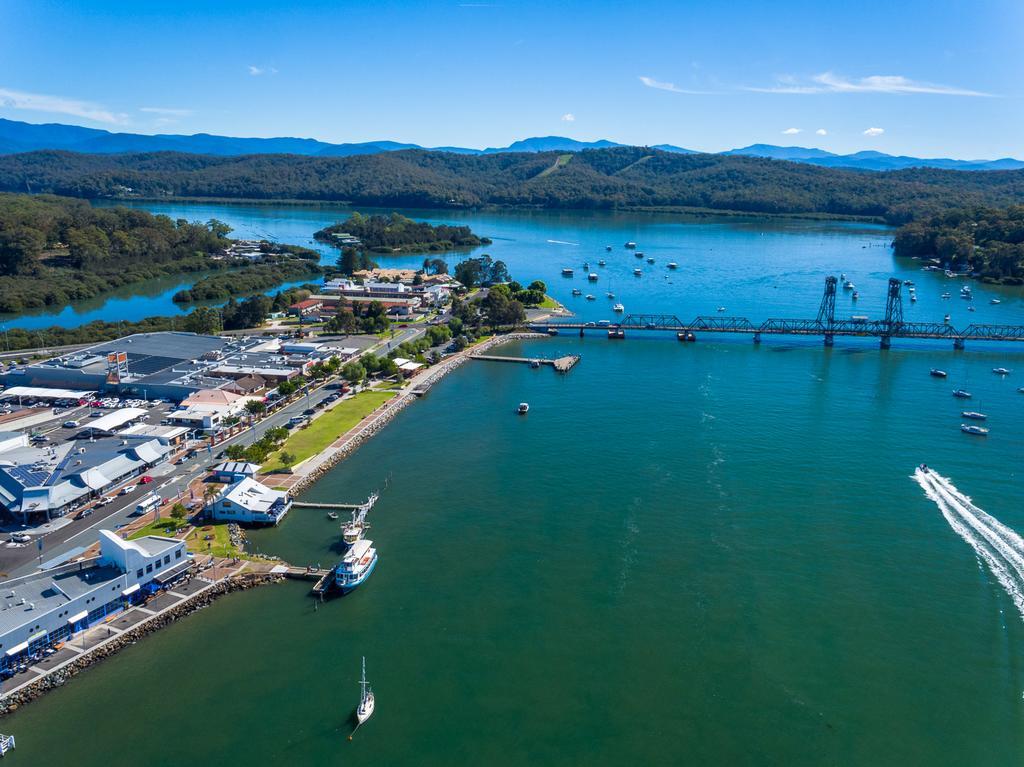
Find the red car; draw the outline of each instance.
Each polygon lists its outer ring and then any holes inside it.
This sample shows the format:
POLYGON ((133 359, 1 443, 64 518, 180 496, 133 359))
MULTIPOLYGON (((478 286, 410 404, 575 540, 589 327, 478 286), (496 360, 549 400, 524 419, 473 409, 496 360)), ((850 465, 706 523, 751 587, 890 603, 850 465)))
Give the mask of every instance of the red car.
POLYGON ((143 484, 148 484, 153 482, 154 481, 152 477, 148 475, 147 475, 140 477, 140 483, 143 484))

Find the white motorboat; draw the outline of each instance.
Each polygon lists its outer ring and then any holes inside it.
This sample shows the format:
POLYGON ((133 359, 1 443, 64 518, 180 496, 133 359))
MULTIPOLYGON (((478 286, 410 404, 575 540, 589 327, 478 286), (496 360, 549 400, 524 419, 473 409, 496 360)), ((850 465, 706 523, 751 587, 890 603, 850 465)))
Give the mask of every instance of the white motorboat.
POLYGON ((528 413, 530 407, 528 403, 523 402, 519 404, 517 410, 518 414, 523 415, 528 413))
POLYGON ((1003 367, 997 367, 993 368, 992 372, 998 375, 1006 375, 1010 374, 1010 370, 1003 367))
POLYGON ((960 415, 964 418, 983 421, 988 419, 986 414, 974 411, 963 411, 960 415))
POLYGON ((989 433, 989 429, 975 425, 961 424, 961 431, 970 434, 985 436, 989 433))
POLYGON ((717 311, 721 313, 726 311, 726 307, 722 306, 718 306, 720 307, 717 307, 717 311))
POLYGON ((843 284, 843 289, 846 290, 851 290, 855 289, 855 285, 849 280, 845 280, 843 284))
POLYGON ((582 295, 582 291, 578 288, 574 288, 572 291, 572 295, 574 296, 578 296, 582 295))
POLYGON ((623 304, 619 303, 618 303, 613 306, 613 311, 618 313, 622 313, 624 312, 624 308, 623 304))
POLYGON ((586 300, 591 301, 596 300, 595 296, 592 294, 587 294, 585 297, 586 300))
POLYGON ((996 298, 994 298, 990 300, 990 304, 995 305, 999 304, 1001 303, 1000 299, 996 298))
POLYGON ((670 262, 667 264, 667 268, 672 270, 677 269, 678 266, 676 262, 670 262))
POLYGON ((638 277, 642 275, 642 273, 641 269, 637 268, 633 269, 633 274, 638 277))
POLYGON ((606 266, 606 261, 603 259, 602 259, 598 261, 598 266, 602 267, 606 266))
POLYGON ((647 257, 646 261, 647 261, 648 264, 653 264, 655 263, 655 259, 652 257, 647 257))
POLYGON ((596 273, 592 272, 588 274, 588 280, 591 281, 596 281, 599 279, 599 275, 596 273))
POLYGON ((630 241, 629 241, 625 243, 625 248, 630 249, 635 249, 637 246, 636 242, 630 241))
POLYGON ((574 274, 574 270, 571 268, 563 268, 561 271, 562 276, 572 277, 574 274))

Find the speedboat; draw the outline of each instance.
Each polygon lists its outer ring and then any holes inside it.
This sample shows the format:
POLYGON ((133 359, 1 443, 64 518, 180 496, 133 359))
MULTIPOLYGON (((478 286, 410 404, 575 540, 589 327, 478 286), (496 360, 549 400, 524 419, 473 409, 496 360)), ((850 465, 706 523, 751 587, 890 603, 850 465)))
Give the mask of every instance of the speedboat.
POLYGON ((574 274, 574 270, 571 268, 563 268, 561 271, 562 276, 572 277, 574 274))
POLYGON ((642 275, 642 273, 641 269, 637 268, 633 269, 633 274, 638 277, 642 275))
POLYGON ((618 313, 622 313, 624 312, 624 308, 623 304, 619 303, 618 303, 613 306, 613 311, 618 313))
POLYGON ((585 297, 586 300, 591 301, 596 300, 594 295, 592 294, 587 294, 585 297))
POLYGON ((970 434, 985 436, 989 433, 989 429, 975 425, 961 424, 961 431, 970 434))
POLYGON ((606 265, 606 261, 603 259, 602 259, 598 261, 598 265, 601 267, 607 266, 606 265))
POLYGON ((518 414, 523 415, 527 414, 529 410, 529 404, 525 402, 521 402, 518 406, 517 410, 518 414))
POLYGON ((588 280, 591 281, 597 281, 599 278, 598 274, 592 272, 588 274, 588 280))
POLYGON ((718 312, 724 312, 726 311, 726 307, 722 306, 717 307, 717 309, 718 312))
POLYGON ((947 372, 940 369, 934 369, 934 368, 930 370, 930 375, 934 377, 941 378, 947 378, 947 372))
POLYGON ((956 389, 952 392, 954 397, 964 399, 971 398, 972 394, 966 390, 960 389, 956 389))
POLYGON ((987 419, 987 415, 979 412, 973 411, 963 411, 960 415, 964 418, 983 421, 987 419))
POLYGON ((627 241, 625 244, 625 248, 630 249, 634 249, 638 246, 635 242, 631 241, 627 241))
POLYGON ((333 585, 344 594, 349 593, 363 583, 370 576, 378 560, 377 552, 369 539, 361 538, 352 545, 341 561, 335 566, 333 574, 333 585))
POLYGON ((338 513, 335 511, 331 511, 327 512, 327 518, 333 520, 337 520, 339 517, 338 513))
POLYGON ((1001 367, 996 367, 998 368, 993 368, 992 372, 998 375, 1008 375, 1011 371, 1008 369, 1001 367))
POLYGON ((572 291, 572 295, 574 296, 578 296, 582 295, 582 291, 578 288, 574 288, 572 291))
POLYGON ((1001 303, 1000 299, 996 298, 994 298, 990 300, 990 304, 995 305, 999 304, 1001 303))
POLYGON ((670 262, 667 264, 667 268, 672 270, 677 269, 677 265, 678 266, 676 262, 670 262))

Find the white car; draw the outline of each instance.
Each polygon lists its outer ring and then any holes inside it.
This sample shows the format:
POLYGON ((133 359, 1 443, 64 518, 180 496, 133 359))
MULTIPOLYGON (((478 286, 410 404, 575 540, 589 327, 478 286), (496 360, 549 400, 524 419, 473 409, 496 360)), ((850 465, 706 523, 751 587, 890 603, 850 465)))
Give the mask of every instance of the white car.
POLYGON ((128 485, 120 490, 119 495, 126 495, 131 493, 136 487, 136 485, 128 485))
POLYGON ((31 541, 31 537, 25 533, 15 533, 11 535, 11 541, 18 543, 27 543, 31 541))

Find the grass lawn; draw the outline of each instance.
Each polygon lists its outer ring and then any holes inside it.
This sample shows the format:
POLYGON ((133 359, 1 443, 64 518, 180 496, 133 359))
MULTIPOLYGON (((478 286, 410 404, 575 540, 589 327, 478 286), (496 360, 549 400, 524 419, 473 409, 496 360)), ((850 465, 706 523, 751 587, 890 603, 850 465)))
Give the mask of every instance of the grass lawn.
POLYGON ((195 529, 186 540, 188 550, 201 554, 209 553, 217 557, 241 557, 245 554, 241 549, 233 547, 230 542, 228 527, 229 523, 221 521, 202 525, 195 529), (207 540, 208 535, 212 537, 207 540))
POLYGON ((538 306, 539 308, 548 309, 555 309, 560 308, 561 305, 554 299, 551 296, 545 295, 544 299, 538 306))
MULTIPOLYGON (((175 532, 179 526, 179 522, 170 518, 167 514, 164 514, 161 519, 150 523, 139 530, 131 534, 129 539, 131 540, 150 535, 173 537, 175 532)), ((187 526, 187 520, 183 519, 180 523, 181 526, 187 526)))
POLYGON ((272 473, 283 469, 280 463, 280 453, 287 452, 295 456, 295 464, 305 460, 322 451, 340 436, 358 424, 363 418, 389 399, 396 395, 394 391, 362 391, 354 397, 340 402, 330 410, 312 421, 308 427, 294 431, 281 448, 270 455, 261 469, 266 473, 272 473))

